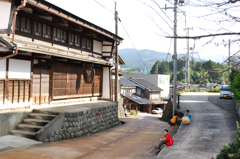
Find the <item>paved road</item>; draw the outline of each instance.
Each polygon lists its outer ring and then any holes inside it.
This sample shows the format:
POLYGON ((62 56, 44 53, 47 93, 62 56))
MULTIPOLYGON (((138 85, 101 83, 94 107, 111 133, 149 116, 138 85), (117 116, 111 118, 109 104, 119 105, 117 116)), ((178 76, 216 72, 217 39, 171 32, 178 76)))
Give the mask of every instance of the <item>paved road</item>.
POLYGON ((165 146, 161 152, 156 156, 160 159, 209 159, 212 157, 216 157, 222 147, 223 143, 230 143, 235 140, 237 130, 236 125, 236 119, 234 116, 222 109, 208 101, 208 97, 209 93, 186 93, 181 96, 181 111, 188 109, 192 115, 192 119, 189 125, 184 124, 182 123, 177 133, 174 137, 174 145, 169 147, 165 146))
POLYGON ((77 139, 67 140, 51 143, 40 144, 13 150, 8 151, 0 153, 0 158, 3 159, 80 159, 84 158, 89 159, 116 159, 114 158, 122 159, 135 158, 150 159, 155 158, 158 152, 154 148, 159 142, 159 138, 164 138, 163 131, 168 125, 167 123, 159 120, 159 116, 155 115, 145 115, 132 118, 127 118, 121 119, 127 123, 121 126, 110 129, 90 136, 77 139))
POLYGON ((216 93, 213 93, 209 95, 208 100, 212 103, 225 110, 230 113, 237 118, 238 118, 238 115, 234 106, 234 102, 233 99, 220 99, 220 94, 218 93, 214 94, 216 93))

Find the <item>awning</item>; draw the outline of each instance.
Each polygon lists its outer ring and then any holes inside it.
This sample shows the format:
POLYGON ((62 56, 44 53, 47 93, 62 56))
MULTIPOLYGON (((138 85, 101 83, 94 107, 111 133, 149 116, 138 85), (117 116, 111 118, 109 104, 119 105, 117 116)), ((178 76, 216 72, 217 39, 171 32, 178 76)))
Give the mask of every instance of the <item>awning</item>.
POLYGON ((130 100, 133 102, 134 102, 140 105, 145 104, 155 104, 153 102, 145 98, 139 96, 135 94, 121 94, 121 95, 130 100))
MULTIPOLYGON (((67 50, 55 47, 33 42, 28 41, 20 39, 15 38, 14 42, 18 45, 18 50, 29 52, 38 53, 42 54, 55 56, 64 58, 68 59, 72 59, 82 61, 88 62, 105 65, 109 66, 113 66, 113 64, 101 58, 97 57, 90 56, 87 54, 82 53, 77 51, 67 50)), ((11 38, 11 37, 3 35, 0 36, 0 41, 5 40, 5 41, 7 40, 10 44, 11 38)))

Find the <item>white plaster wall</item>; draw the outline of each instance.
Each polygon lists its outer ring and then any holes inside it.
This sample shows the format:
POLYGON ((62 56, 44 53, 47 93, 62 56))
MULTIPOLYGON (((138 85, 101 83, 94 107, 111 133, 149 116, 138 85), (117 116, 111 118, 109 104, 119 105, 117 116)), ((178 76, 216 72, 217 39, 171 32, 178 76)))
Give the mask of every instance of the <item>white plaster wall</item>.
POLYGON ((10 59, 9 60, 9 73, 8 75, 9 79, 30 79, 31 77, 30 72, 31 74, 31 61, 24 60, 10 59))
POLYGON ((112 46, 103 46, 103 50, 102 48, 103 52, 111 52, 112 50, 112 46))
POLYGON ((112 42, 104 41, 103 40, 103 44, 108 45, 112 45, 112 42))
POLYGON ((161 92, 161 97, 168 97, 169 95, 170 80, 170 75, 158 75, 158 87, 162 88, 164 91, 161 92))
POLYGON ((11 2, 8 2, 0 1, 0 21, 1 19, 0 25, 0 29, 8 29, 9 18, 10 14, 11 6, 11 2))
POLYGON ((6 59, 2 60, 0 60, 0 78, 5 78, 6 76, 6 59))
POLYGON ((102 43, 96 40, 93 40, 93 52, 100 53, 102 53, 102 43))
POLYGON ((103 87, 102 98, 106 99, 110 99, 110 84, 109 77, 110 79, 109 74, 109 67, 103 67, 103 87))

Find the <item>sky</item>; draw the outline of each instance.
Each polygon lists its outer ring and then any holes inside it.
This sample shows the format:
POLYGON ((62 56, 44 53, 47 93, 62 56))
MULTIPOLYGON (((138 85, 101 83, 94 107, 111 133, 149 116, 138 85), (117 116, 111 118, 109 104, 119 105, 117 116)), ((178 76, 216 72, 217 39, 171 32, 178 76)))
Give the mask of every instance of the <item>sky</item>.
MULTIPOLYGON (((121 21, 118 25, 119 26, 118 35, 124 39, 122 43, 120 44, 119 49, 130 48, 136 48, 137 50, 148 49, 173 54, 173 40, 165 37, 173 35, 173 19, 174 13, 172 8, 173 6, 173 0, 168 1, 164 0, 155 0, 157 4, 149 0, 116 0, 118 14, 121 21), (164 10, 165 5, 171 9, 164 10)), ((214 32, 214 33, 226 31, 223 28, 234 30, 238 28, 236 24, 221 22, 221 16, 217 14, 210 18, 208 17, 201 17, 206 14, 212 13, 214 9, 210 7, 195 7, 189 2, 182 6, 178 6, 177 27, 177 32, 178 36, 185 36, 187 31, 184 31, 185 25, 185 17, 183 13, 186 13, 186 26, 193 29, 189 31, 189 36, 208 34, 214 32)), ((115 33, 115 27, 114 14, 115 0, 67 0, 67 4, 65 0, 46 0, 78 16, 103 28, 115 33)), ((211 59, 220 59, 225 60, 228 55, 228 47, 223 45, 231 38, 232 39, 236 38, 236 36, 224 36, 215 38, 210 44, 204 45, 213 37, 196 40, 189 40, 190 46, 194 48, 193 52, 196 52, 192 56, 206 60, 211 59)), ((187 50, 187 46, 185 38, 177 41, 177 54, 186 54, 187 50)), ((231 54, 234 54, 240 47, 236 44, 231 45, 231 54)), ((237 14, 237 11, 232 10, 231 12, 237 14)))

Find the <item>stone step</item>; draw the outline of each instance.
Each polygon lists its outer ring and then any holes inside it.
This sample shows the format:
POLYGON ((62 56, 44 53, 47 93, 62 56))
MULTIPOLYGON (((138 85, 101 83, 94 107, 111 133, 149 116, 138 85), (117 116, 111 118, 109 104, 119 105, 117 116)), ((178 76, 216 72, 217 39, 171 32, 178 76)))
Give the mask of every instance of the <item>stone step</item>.
POLYGON ((25 118, 27 119, 23 119, 23 123, 26 124, 38 125, 43 126, 50 122, 50 120, 37 119, 29 118, 25 118))
POLYGON ((28 117, 29 115, 29 118, 43 119, 46 120, 51 120, 57 116, 57 115, 46 114, 42 113, 29 113, 28 117))
POLYGON ((43 126, 28 124, 18 124, 16 127, 17 130, 23 130, 27 131, 36 132, 42 128, 43 128, 43 126))
POLYGON ((23 137, 33 139, 35 139, 36 135, 36 132, 27 131, 21 130, 11 130, 10 133, 12 135, 23 137))
POLYGON ((60 113, 55 112, 51 112, 39 109, 35 109, 34 108, 33 113, 47 114, 54 115, 58 115, 60 113))

